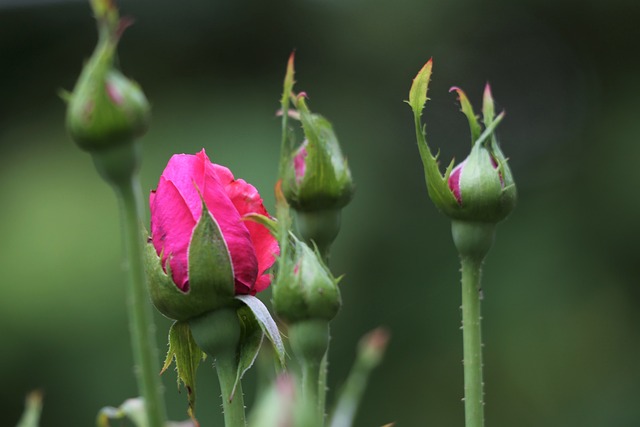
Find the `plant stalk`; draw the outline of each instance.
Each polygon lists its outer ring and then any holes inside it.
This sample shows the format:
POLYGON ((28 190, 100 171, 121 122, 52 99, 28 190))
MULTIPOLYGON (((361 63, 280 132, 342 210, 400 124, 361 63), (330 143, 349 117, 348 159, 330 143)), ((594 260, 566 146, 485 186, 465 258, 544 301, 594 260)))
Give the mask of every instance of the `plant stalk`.
POLYGON ((233 390, 238 366, 235 352, 229 351, 225 351, 219 353, 216 357, 216 369, 221 390, 225 427, 246 427, 244 402, 241 382, 238 382, 232 399, 230 399, 233 390))
POLYGON ((483 375, 481 325, 481 271, 482 263, 467 257, 461 257, 462 275, 462 311, 464 383, 465 423, 465 427, 484 427, 483 375))
POLYGON ((143 245, 140 220, 142 206, 141 192, 138 178, 135 173, 130 180, 121 182, 113 186, 116 193, 121 215, 126 264, 128 268, 127 303, 131 341, 132 345, 136 375, 139 391, 144 399, 149 426, 154 427, 165 427, 166 413, 163 398, 163 391, 159 375, 160 369, 151 308, 146 293, 145 275, 142 256, 143 252, 143 245))

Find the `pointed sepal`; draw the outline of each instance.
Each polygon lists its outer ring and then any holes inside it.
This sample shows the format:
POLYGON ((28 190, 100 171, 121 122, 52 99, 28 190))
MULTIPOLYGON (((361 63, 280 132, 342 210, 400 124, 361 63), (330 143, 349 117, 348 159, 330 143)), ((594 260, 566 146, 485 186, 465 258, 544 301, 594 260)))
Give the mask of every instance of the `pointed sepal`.
POLYGON ((474 111, 472 106, 468 98, 464 92, 459 88, 454 86, 450 88, 450 92, 456 91, 461 108, 461 112, 466 116, 469 124, 471 135, 471 143, 473 144, 477 141, 481 134, 482 130, 474 111))
POLYGON ((447 183, 453 167, 453 161, 449 164, 443 176, 439 169, 438 160, 439 154, 433 155, 429 147, 427 142, 424 128, 421 121, 421 115, 427 100, 428 85, 431 77, 432 65, 432 60, 430 59, 417 74, 413 81, 410 91, 409 100, 407 102, 412 108, 414 115, 415 128, 419 151, 423 165, 428 193, 434 203, 441 211, 447 215, 451 215, 457 208, 457 202, 447 183))
MULTIPOLYGON (((273 318, 264 304, 257 297, 250 295, 237 295, 235 298, 240 301, 249 309, 259 326, 273 346, 281 366, 284 367, 285 363, 285 349, 280 332, 273 318)), ((242 313, 246 314, 249 313, 245 311, 242 313)))
POLYGON ((161 260, 152 243, 147 243, 145 253, 145 265, 148 287, 152 301, 157 309, 166 317, 176 320, 185 321, 222 307, 234 305, 233 299, 235 291, 232 266, 228 249, 216 220, 212 217, 203 201, 201 217, 193 231, 188 255, 189 269, 189 288, 187 292, 180 290, 172 279, 168 262, 166 272, 162 269, 161 260))
POLYGON ((188 415, 195 420, 196 390, 196 375, 197 369, 200 363, 207 355, 202 351, 193 338, 188 323, 184 322, 174 322, 169 331, 169 347, 161 373, 164 373, 175 359, 178 389, 182 383, 187 391, 188 407, 188 415))
POLYGON ((241 328, 241 335, 238 353, 238 366, 234 383, 231 393, 229 397, 229 401, 233 400, 237 387, 244 375, 253 365, 258 355, 263 341, 264 335, 263 331, 250 308, 247 306, 241 306, 237 311, 238 316, 241 328))

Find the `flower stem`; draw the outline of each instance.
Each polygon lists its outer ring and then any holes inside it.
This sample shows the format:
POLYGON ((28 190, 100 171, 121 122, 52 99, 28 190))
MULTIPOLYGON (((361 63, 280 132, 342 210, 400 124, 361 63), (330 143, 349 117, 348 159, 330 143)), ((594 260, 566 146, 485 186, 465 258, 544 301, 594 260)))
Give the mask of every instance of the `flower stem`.
POLYGON ((128 280, 126 288, 129 325, 138 389, 144 400, 149 427, 164 427, 166 419, 166 411, 163 399, 163 391, 159 376, 160 369, 151 307, 147 298, 143 257, 143 236, 141 226, 142 198, 138 175, 138 168, 140 161, 140 144, 119 144, 109 149, 93 153, 93 160, 98 172, 114 189, 119 206, 128 280))
POLYGON ((237 371, 237 358, 235 352, 231 351, 219 352, 216 358, 216 368, 221 390, 225 427, 246 427, 243 393, 241 382, 237 383, 234 394, 232 399, 230 398, 233 390, 237 371))
POLYGON ((481 316, 481 286, 480 288, 482 262, 462 255, 461 259, 462 273, 462 317, 464 366, 465 427, 484 427, 484 413, 482 363, 481 316))
POLYGON ((327 321, 321 320, 308 320, 295 323, 289 327, 289 337, 292 350, 300 364, 302 373, 301 386, 304 407, 313 412, 313 427, 319 427, 324 425, 325 411, 326 370, 322 373, 321 368, 326 365, 325 358, 327 352, 329 339, 329 325, 327 321))

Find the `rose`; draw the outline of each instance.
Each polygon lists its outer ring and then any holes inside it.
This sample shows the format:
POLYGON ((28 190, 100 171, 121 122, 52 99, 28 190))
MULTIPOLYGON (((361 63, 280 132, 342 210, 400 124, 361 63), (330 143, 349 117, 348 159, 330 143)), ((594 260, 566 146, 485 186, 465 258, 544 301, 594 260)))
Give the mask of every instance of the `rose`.
POLYGON ((171 158, 161 176, 157 188, 150 193, 151 231, 150 241, 161 260, 162 269, 166 272, 168 267, 175 285, 183 292, 189 291, 189 248, 194 230, 200 219, 204 204, 220 230, 231 261, 236 294, 254 294, 267 288, 271 282, 271 276, 266 271, 272 266, 279 251, 277 241, 264 226, 255 222, 243 220, 243 216, 253 213, 269 216, 255 187, 241 179, 235 179, 229 169, 211 162, 203 150, 196 155, 178 154, 171 158))

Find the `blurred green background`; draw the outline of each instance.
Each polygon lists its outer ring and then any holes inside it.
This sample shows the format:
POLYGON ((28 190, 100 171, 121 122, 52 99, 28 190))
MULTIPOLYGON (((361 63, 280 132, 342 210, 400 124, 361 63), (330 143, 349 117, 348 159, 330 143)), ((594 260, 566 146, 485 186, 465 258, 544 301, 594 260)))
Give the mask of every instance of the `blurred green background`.
MULTIPOLYGON (((478 109, 484 83, 490 80, 498 106, 508 113, 498 132, 520 189, 518 209, 501 225, 484 273, 484 329, 487 426, 640 426, 639 310, 640 290, 639 109, 640 81, 640 4, 630 0, 445 1, 317 0, 268 2, 253 0, 187 0, 180 2, 120 1, 122 12, 135 17, 137 23, 125 33, 119 54, 124 73, 140 81, 153 105, 153 125, 146 138, 142 180, 145 191, 153 188, 171 153, 206 150, 211 158, 257 186, 272 209, 281 128, 276 114, 287 57, 293 48, 297 51, 297 89, 309 93, 311 108, 331 119, 349 160, 357 187, 356 199, 344 210, 343 227, 333 250, 332 268, 341 275, 344 307, 334 323, 331 349, 330 398, 346 377, 359 336, 379 325, 388 327, 393 335, 385 362, 373 375, 356 426, 377 426, 396 420, 398 426, 461 426, 463 422, 459 279, 456 254, 450 238, 449 223, 428 200, 409 107, 404 104, 412 79, 425 61, 434 56, 434 73, 425 115, 430 144, 441 149, 442 160, 464 157, 470 144, 467 125, 448 87, 462 86, 478 109)), ((100 407, 117 404, 136 394, 125 312, 117 208, 111 190, 97 177, 88 155, 78 150, 64 132, 64 104, 56 95, 60 88, 71 89, 95 42, 95 28, 87 1, 0 1, 0 289, 0 425, 14 426, 21 412, 25 393, 37 387, 46 392, 42 426, 91 426, 100 407)), ((207 361, 199 373, 199 417, 203 425, 221 425, 216 377, 207 361)), ((185 419, 186 395, 177 393, 173 371, 163 375, 171 419, 185 419)), ((158 338, 163 350, 169 322, 158 315, 158 338)), ((249 403, 253 400, 252 373, 245 388, 249 403)))

